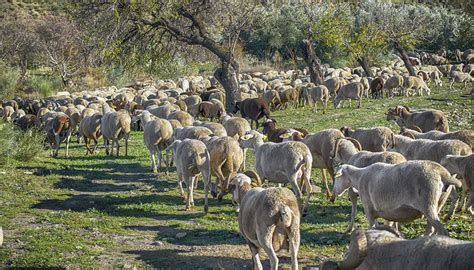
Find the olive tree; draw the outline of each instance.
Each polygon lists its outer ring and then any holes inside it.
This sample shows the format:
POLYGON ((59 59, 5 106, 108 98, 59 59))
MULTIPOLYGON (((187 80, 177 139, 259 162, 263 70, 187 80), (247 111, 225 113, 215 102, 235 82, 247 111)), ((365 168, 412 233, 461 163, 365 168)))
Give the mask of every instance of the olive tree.
MULTIPOLYGON (((159 48, 168 53, 177 44, 195 45, 212 53, 220 61, 220 66, 215 70, 214 75, 224 88, 226 95, 226 109, 232 111, 235 106, 235 102, 241 99, 238 76, 239 72, 239 64, 235 57, 235 53, 241 31, 249 27, 264 7, 257 1, 222 0, 218 1, 202 0, 184 0, 176 1, 168 0, 139 2, 119 0, 110 2, 79 3, 80 17, 85 20, 92 20, 102 36, 104 47, 116 54, 130 53, 130 48, 141 48, 144 55, 151 48, 159 48)), ((158 56, 152 53, 147 55, 154 57, 158 56)))

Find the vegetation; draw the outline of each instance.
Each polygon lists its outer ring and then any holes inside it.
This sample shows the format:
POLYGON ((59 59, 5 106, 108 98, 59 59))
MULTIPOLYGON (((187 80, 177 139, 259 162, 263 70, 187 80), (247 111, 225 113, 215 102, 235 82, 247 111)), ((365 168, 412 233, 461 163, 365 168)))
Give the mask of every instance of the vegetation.
MULTIPOLYGON (((22 162, 12 159, 11 164, 17 169, 0 169, 0 207, 1 211, 0 222, 5 232, 5 244, 0 250, 0 267, 125 267, 170 267, 191 268, 215 268, 221 266, 227 269, 240 269, 251 266, 250 252, 239 234, 235 210, 228 194, 222 202, 210 198, 209 215, 203 215, 203 188, 201 180, 195 195, 196 206, 190 211, 184 211, 184 204, 179 195, 174 172, 156 177, 149 171, 149 155, 142 141, 142 132, 133 132, 131 138, 130 157, 107 158, 102 147, 95 156, 85 156, 85 147, 74 143, 70 149, 71 159, 63 158, 64 150, 60 151, 59 159, 50 158, 46 150, 31 161, 22 162)), ((328 108, 327 114, 313 113, 309 107, 273 112, 280 127, 301 126, 313 132, 326 128, 338 128, 345 125, 356 127, 369 127, 383 125, 399 131, 395 124, 386 121, 384 114, 388 108, 401 103, 415 109, 428 108, 441 109, 447 113, 452 131, 473 128, 469 116, 474 100, 461 97, 463 93, 460 89, 450 90, 446 86, 432 88, 432 97, 402 97, 380 100, 364 100, 361 109, 338 109, 328 108)), ((330 203, 323 194, 315 194, 310 201, 309 215, 302 220, 302 245, 298 261, 303 265, 317 265, 328 258, 340 260, 349 242, 349 235, 343 234, 350 216, 350 205, 346 196, 342 196, 334 203, 330 203)), ((473 220, 467 213, 457 213, 452 221, 443 222, 452 237, 474 241, 473 220)), ((423 233, 425 220, 421 219, 403 226, 402 231, 407 237, 417 237, 423 233)), ((362 210, 358 209, 357 224, 363 228, 368 227, 362 210)), ((322 186, 320 174, 315 169, 312 180, 317 185, 322 186)), ((253 153, 249 153, 249 168, 253 168, 253 153)), ((284 254, 281 264, 288 265, 290 261, 284 254)), ((268 261, 264 259, 264 267, 268 267, 268 261)))

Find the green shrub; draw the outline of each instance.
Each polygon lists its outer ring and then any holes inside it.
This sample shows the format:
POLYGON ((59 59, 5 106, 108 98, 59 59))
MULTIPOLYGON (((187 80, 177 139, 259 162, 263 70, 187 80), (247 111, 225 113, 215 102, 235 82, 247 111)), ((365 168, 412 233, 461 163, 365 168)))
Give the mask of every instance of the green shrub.
POLYGON ((7 124, 0 124, 0 145, 3 145, 0 149, 0 166, 9 166, 13 160, 24 162, 32 160, 38 156, 43 150, 43 135, 41 131, 34 129, 23 131, 11 124, 7 124))
POLYGON ((42 97, 47 97, 52 95, 59 91, 60 91, 64 88, 63 84, 60 79, 55 77, 44 75, 33 75, 23 83, 23 88, 30 88, 34 90, 37 94, 42 97))
POLYGON ((15 95, 16 87, 17 82, 20 77, 20 73, 18 69, 17 68, 13 68, 4 62, 0 60, 0 99, 11 98, 15 95))

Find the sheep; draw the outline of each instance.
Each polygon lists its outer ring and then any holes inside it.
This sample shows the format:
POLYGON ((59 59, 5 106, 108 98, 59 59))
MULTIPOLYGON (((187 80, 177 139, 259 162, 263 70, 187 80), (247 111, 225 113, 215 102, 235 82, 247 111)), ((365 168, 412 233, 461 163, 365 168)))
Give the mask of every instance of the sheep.
POLYGON ((306 89, 306 96, 308 100, 308 103, 313 105, 314 111, 315 112, 317 112, 317 102, 320 100, 323 106, 323 112, 325 115, 327 107, 327 103, 329 99, 329 91, 327 87, 323 85, 320 85, 315 87, 309 88, 306 89))
POLYGON ((111 140, 112 142, 110 151, 110 155, 114 155, 113 154, 114 145, 116 145, 116 156, 119 157, 119 140, 123 137, 125 141, 125 156, 128 156, 128 142, 131 129, 131 118, 127 110, 122 110, 115 112, 111 111, 110 107, 106 103, 103 106, 103 115, 101 123, 101 129, 104 141, 106 151, 106 155, 109 155, 109 141, 111 140))
POLYGON ((263 143, 264 136, 258 132, 252 130, 241 138, 240 145, 243 148, 253 148, 255 152, 255 164, 258 175, 264 180, 266 179, 276 183, 290 183, 298 199, 301 199, 301 191, 297 181, 302 178, 307 189, 307 194, 302 212, 305 213, 308 205, 312 189, 311 180, 310 181, 311 173, 312 156, 308 147, 304 144, 300 142, 272 143, 273 142, 263 143))
MULTIPOLYGON (((156 174, 161 167, 162 161, 162 151, 166 149, 172 143, 173 139, 173 129, 170 122, 164 119, 152 119, 149 116, 149 112, 145 111, 143 113, 144 122, 143 120, 144 129, 143 136, 144 143, 148 150, 150 154, 151 170, 156 174), (157 155, 158 159, 158 165, 154 156, 157 155)), ((166 172, 168 171, 168 167, 170 163, 168 159, 168 152, 166 155, 166 162, 167 168, 166 172)))
POLYGON ((337 95, 334 100, 334 107, 335 109, 339 108, 342 99, 342 107, 344 107, 344 101, 345 99, 349 99, 349 109, 351 106, 351 100, 354 99, 359 101, 358 104, 358 108, 362 107, 361 106, 362 98, 364 89, 363 85, 359 82, 352 82, 342 86, 341 87, 337 95))
POLYGON ((199 140, 207 136, 209 136, 213 135, 213 132, 209 129, 205 127, 197 126, 187 126, 189 127, 175 128, 173 131, 173 137, 178 140, 191 139, 195 139, 199 140))
POLYGON ((236 102, 235 109, 234 113, 240 111, 243 118, 249 118, 251 127, 253 128, 253 122, 256 121, 256 129, 260 128, 258 120, 264 116, 268 119, 271 118, 270 110, 267 104, 264 99, 260 98, 251 98, 236 102))
POLYGON ((402 127, 399 134, 416 139, 420 139, 441 140, 454 139, 459 140, 471 146, 471 148, 474 152, 474 131, 470 130, 463 130, 454 132, 446 133, 436 130, 429 131, 425 133, 420 132, 416 130, 407 128, 406 127, 402 127))
POLYGON ((370 227, 377 224, 376 218, 381 217, 387 220, 396 222, 403 221, 411 221, 424 215, 428 221, 425 232, 426 235, 431 234, 433 226, 437 233, 443 235, 449 235, 439 220, 438 213, 442 206, 441 204, 444 186, 453 185, 460 188, 461 183, 456 179, 443 167, 434 161, 420 160, 395 164, 376 163, 362 169, 351 165, 342 165, 335 175, 332 201, 351 187, 357 189, 370 227))
POLYGON ((413 139, 400 135, 394 135, 392 144, 388 150, 391 151, 401 153, 408 160, 431 160, 439 163, 444 156, 449 155, 468 155, 472 153, 471 147, 463 142, 458 140, 444 140, 436 141, 425 139, 413 139))
MULTIPOLYGON (((271 142, 278 143, 283 141, 283 139, 282 135, 288 132, 288 130, 279 128, 276 127, 276 123, 277 123, 275 119, 267 119, 263 124, 263 134, 267 136, 269 141, 271 142)), ((300 132, 303 138, 308 134, 308 131, 304 129, 300 128, 294 128, 293 130, 300 132)))
POLYGON ((334 129, 326 129, 313 134, 309 134, 301 141, 306 144, 310 150, 313 160, 312 165, 313 167, 321 169, 322 178, 326 188, 326 194, 328 198, 331 196, 331 192, 329 188, 327 178, 326 171, 328 171, 331 178, 333 177, 333 169, 331 157, 332 153, 334 153, 334 148, 336 140, 345 136, 343 134, 340 130, 334 129))
POLYGON ((343 134, 347 137, 351 137, 357 140, 362 145, 362 149, 373 152, 381 152, 386 151, 392 142, 393 132, 389 128, 385 127, 363 128, 359 128, 355 130, 348 126, 345 126, 340 129, 343 134))
POLYGON ((11 122, 12 120, 12 115, 13 115, 15 111, 13 107, 11 106, 6 106, 2 108, 0 106, 0 116, 2 117, 3 121, 7 122, 11 122))
POLYGON ((389 108, 387 115, 387 121, 394 120, 401 127, 409 127, 416 126, 420 128, 422 132, 426 132, 432 130, 438 130, 446 133, 449 132, 449 126, 447 118, 442 111, 429 109, 430 110, 410 111, 409 107, 401 106, 397 106, 393 108, 389 108))
POLYGON ((210 161, 211 175, 217 176, 217 184, 212 186, 211 193, 214 198, 217 196, 216 186, 220 186, 221 190, 218 197, 219 201, 228 192, 229 176, 236 173, 242 165, 243 159, 243 152, 239 145, 238 141, 231 137, 218 137, 215 136, 211 137, 205 137, 201 139, 205 144, 210 155, 210 161))
POLYGON ((411 269, 429 269, 433 270, 458 269, 474 269, 474 243, 443 236, 427 236, 414 239, 406 240, 402 238, 399 232, 385 228, 385 229, 357 230, 352 233, 349 247, 344 256, 344 260, 338 265, 332 261, 325 262, 321 268, 323 270, 354 269, 361 270, 384 269, 388 270, 411 269))
POLYGON ((282 107, 287 108, 288 105, 290 104, 297 108, 298 106, 299 91, 297 89, 293 88, 289 88, 284 90, 279 93, 280 97, 280 101, 282 105, 282 107))
POLYGON ((193 124, 193 126, 200 126, 205 127, 211 130, 215 136, 223 137, 227 136, 227 134, 226 130, 223 125, 219 123, 209 122, 194 121, 193 124))
POLYGON ((398 75, 395 75, 387 79, 383 87, 389 91, 388 95, 391 97, 393 96, 393 90, 396 89, 400 90, 403 86, 403 84, 404 80, 402 76, 398 75))
MULTIPOLYGON (((474 154, 466 156, 456 155, 448 155, 443 158, 440 163, 443 166, 451 173, 460 176, 464 192, 466 193, 467 202, 465 205, 468 210, 470 214, 474 216, 474 208, 473 210, 474 202, 474 154)), ((452 217, 453 211, 448 214, 447 219, 449 219, 452 217)), ((452 205, 452 210, 456 209, 456 205, 452 205)), ((461 205, 461 209, 464 209, 463 205, 461 205)))
POLYGON ((441 77, 442 79, 442 73, 439 71, 434 71, 432 72, 431 72, 429 76, 431 81, 433 81, 434 82, 436 86, 440 86, 440 87, 442 86, 442 82, 441 77))
POLYGON ((409 96, 409 90, 412 89, 416 91, 416 92, 419 96, 423 96, 423 90, 429 96, 431 92, 431 91, 427 86, 423 79, 417 76, 405 76, 403 85, 404 87, 405 96, 409 96))
POLYGON ((65 142, 66 145, 65 150, 65 156, 68 157, 69 155, 69 145, 71 134, 71 129, 70 118, 65 114, 61 112, 57 112, 53 117, 47 119, 45 123, 44 131, 46 132, 46 140, 50 143, 51 149, 51 156, 57 157, 61 142, 65 142), (52 148, 54 144, 55 148, 52 148))
POLYGON ((251 130, 251 127, 247 120, 243 118, 239 117, 233 117, 229 115, 226 114, 221 118, 221 122, 225 129, 227 133, 227 136, 234 137, 234 139, 238 140, 243 136, 249 131, 251 130))
POLYGON ((12 122, 16 122, 17 120, 27 114, 25 112, 23 109, 19 109, 15 111, 11 114, 11 120, 12 122))
POLYGON ((175 119, 173 120, 178 120, 183 127, 186 126, 192 126, 194 121, 193 117, 188 113, 184 111, 177 111, 170 113, 168 117, 168 120, 175 119))
POLYGON ((470 74, 456 71, 455 71, 451 73, 449 81, 450 85, 450 89, 452 89, 455 82, 456 83, 464 83, 464 85, 461 89, 465 89, 467 85, 467 83, 473 81, 473 79, 470 74))
POLYGON ((212 102, 208 101, 204 101, 200 103, 198 111, 198 115, 211 120, 209 121, 213 121, 214 118, 219 119, 222 115, 224 113, 219 106, 212 102))
POLYGON ((167 103, 160 106, 151 108, 144 107, 152 114, 159 118, 166 119, 168 119, 169 115, 173 112, 177 110, 172 104, 167 103))
POLYGON ((370 84, 370 89, 372 96, 373 99, 382 98, 383 98, 383 94, 384 82, 382 78, 378 77, 377 76, 370 84))
POLYGON ((270 108, 271 108, 274 110, 281 106, 281 102, 279 92, 275 90, 269 90, 265 92, 264 93, 262 97, 266 101, 268 105, 269 103, 270 108))
MULTIPOLYGON (((360 168, 368 166, 378 162, 381 162, 389 164, 396 164, 405 162, 406 158, 401 154, 393 152, 376 152, 362 151, 360 143, 356 139, 350 138, 338 138, 335 144, 333 156, 331 158, 334 165, 332 166, 336 167, 340 164, 349 164, 360 168)), ((352 206, 351 211, 351 220, 345 232, 349 232, 352 231, 357 210, 357 193, 351 188, 348 192, 352 206)))
POLYGON ((15 121, 14 124, 23 130, 26 130, 32 128, 39 128, 41 124, 40 120, 34 115, 32 114, 26 114, 15 121))
POLYGON ((175 119, 168 119, 168 120, 172 126, 174 131, 175 128, 181 128, 183 127, 180 121, 179 121, 175 119))
POLYGON ((238 174, 233 177, 231 181, 233 197, 233 203, 239 205, 239 210, 238 219, 240 231, 243 236, 246 240, 252 254, 253 264, 253 269, 263 269, 259 256, 259 252, 262 248, 266 253, 270 261, 271 269, 278 269, 278 259, 276 253, 282 249, 288 249, 291 257, 292 270, 298 270, 298 262, 297 257, 299 249, 300 237, 300 214, 298 206, 298 202, 293 193, 288 188, 261 188, 261 182, 258 176, 253 172, 247 172, 244 174, 238 174), (253 182, 250 177, 256 178, 256 185, 253 189, 253 182))
POLYGON ((336 96, 340 89, 345 83, 345 80, 341 78, 328 78, 330 79, 325 80, 323 84, 323 85, 327 87, 331 95, 336 96))
POLYGON ((93 154, 96 149, 98 144, 98 140, 102 135, 100 128, 101 128, 102 114, 98 113, 93 114, 95 115, 85 117, 80 123, 78 131, 78 136, 81 136, 84 140, 86 148, 86 156, 88 153, 93 154), (94 145, 93 149, 89 149, 89 140, 94 140, 94 145))
POLYGON ((204 213, 208 213, 208 192, 211 172, 210 171, 210 156, 204 143, 198 140, 190 139, 186 139, 182 140, 175 140, 165 151, 173 150, 174 163, 176 164, 176 170, 179 190, 182 197, 184 198, 184 193, 182 183, 184 181, 187 187, 186 210, 189 210, 194 204, 193 195, 194 183, 198 174, 201 173, 204 180, 204 190, 205 200, 204 213))

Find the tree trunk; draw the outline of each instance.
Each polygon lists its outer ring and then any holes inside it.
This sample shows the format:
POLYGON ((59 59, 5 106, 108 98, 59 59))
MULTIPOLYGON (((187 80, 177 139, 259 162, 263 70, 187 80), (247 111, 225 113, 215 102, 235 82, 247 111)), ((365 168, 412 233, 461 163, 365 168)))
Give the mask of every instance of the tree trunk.
POLYGON ((411 77, 412 76, 416 76, 416 74, 415 70, 412 65, 405 50, 401 44, 397 42, 394 42, 394 47, 400 55, 411 77))
POLYGON ((228 113, 233 112, 235 108, 235 104, 237 101, 241 101, 241 96, 238 78, 238 64, 231 64, 225 60, 221 60, 221 67, 214 72, 214 76, 224 88, 226 96, 226 102, 225 106, 228 113))
POLYGON ((366 75, 366 76, 371 77, 373 78, 374 76, 366 58, 367 57, 362 56, 358 58, 357 57, 357 62, 360 64, 364 71, 366 75))
POLYGON ((321 69, 321 62, 319 58, 318 58, 316 54, 313 46, 313 42, 310 40, 307 39, 303 40, 303 56, 308 66, 311 80, 314 84, 319 85, 323 84, 324 80, 323 73, 321 69))

